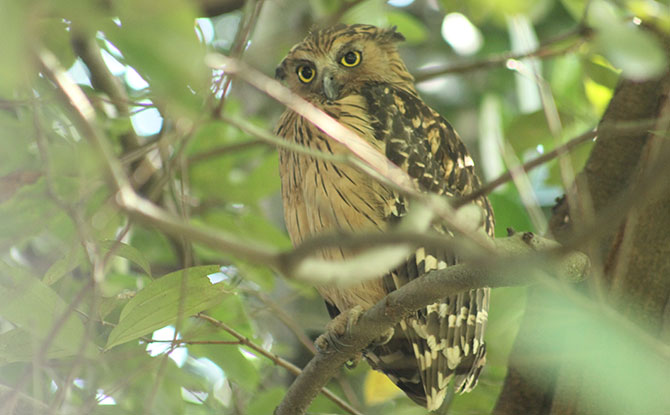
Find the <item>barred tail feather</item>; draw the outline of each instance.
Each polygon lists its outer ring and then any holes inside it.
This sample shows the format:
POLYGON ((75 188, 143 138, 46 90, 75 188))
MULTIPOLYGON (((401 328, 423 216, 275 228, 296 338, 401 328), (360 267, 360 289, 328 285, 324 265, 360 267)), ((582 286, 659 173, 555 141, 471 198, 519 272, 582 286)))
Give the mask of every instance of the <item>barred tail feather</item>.
MULTIPOLYGON (((446 396, 450 381, 454 381, 455 391, 461 393, 470 391, 476 384, 486 359, 486 348, 484 342, 484 330, 486 325, 489 302, 490 289, 486 288, 461 293, 446 297, 442 301, 432 304, 408 317, 396 326, 394 335, 389 342, 366 351, 366 356, 372 367, 383 372, 414 401, 432 410, 440 408, 446 396)), ((385 283, 388 290, 393 291, 411 280, 432 270, 448 267, 447 262, 437 259, 433 253, 420 248, 408 261, 385 278, 385 283)))

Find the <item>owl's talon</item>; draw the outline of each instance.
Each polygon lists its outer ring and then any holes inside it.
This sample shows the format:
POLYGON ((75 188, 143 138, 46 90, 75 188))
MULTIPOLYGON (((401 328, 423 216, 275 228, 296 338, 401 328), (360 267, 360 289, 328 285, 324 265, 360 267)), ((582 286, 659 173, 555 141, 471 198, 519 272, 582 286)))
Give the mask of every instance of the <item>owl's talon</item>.
POLYGON ((388 330, 383 333, 380 337, 376 339, 371 343, 370 347, 377 347, 382 346, 389 342, 393 336, 395 332, 394 328, 389 328, 388 330))
POLYGON ((350 333, 351 329, 356 323, 365 310, 360 306, 354 306, 354 307, 338 315, 327 324, 326 328, 326 332, 319 336, 314 343, 318 351, 322 353, 326 353, 333 349, 337 351, 341 350, 341 348, 351 346, 339 340, 339 338, 348 333, 350 333))

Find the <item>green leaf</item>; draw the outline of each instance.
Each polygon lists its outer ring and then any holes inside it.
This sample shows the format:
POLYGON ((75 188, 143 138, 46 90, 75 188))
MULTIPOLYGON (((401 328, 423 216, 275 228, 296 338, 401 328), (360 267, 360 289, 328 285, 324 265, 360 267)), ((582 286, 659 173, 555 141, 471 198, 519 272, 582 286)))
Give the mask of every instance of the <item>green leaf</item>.
POLYGON ((505 130, 505 136, 514 149, 518 156, 522 156, 527 149, 534 148, 539 144, 549 146, 553 141, 552 135, 547 123, 545 114, 541 109, 535 112, 518 114, 509 124, 505 130))
POLYGON ((390 26, 397 26, 397 31, 405 36, 407 43, 414 44, 424 42, 428 36, 428 32, 426 26, 419 20, 408 13, 401 11, 391 11, 387 13, 388 22, 390 26))
POLYGON ((47 285, 51 285, 60 280, 65 275, 75 269, 80 263, 83 257, 79 244, 75 244, 65 257, 58 260, 53 263, 46 272, 42 280, 47 285))
POLYGON ((385 8, 384 2, 375 0, 368 0, 360 3, 349 9, 341 18, 342 22, 349 23, 349 24, 358 23, 370 24, 378 26, 384 26, 387 22, 384 14, 385 8))
POLYGON ((618 83, 620 71, 615 68, 600 55, 592 55, 588 59, 584 59, 582 62, 586 75, 595 82, 610 89, 614 89, 618 83))
MULTIPOLYGON (((98 303, 97 316, 101 321, 106 320, 110 321, 108 318, 110 314, 122 306, 126 305, 131 299, 130 295, 120 295, 112 297, 104 297, 100 299, 98 303)), ((118 317, 119 312, 115 313, 118 317)))
POLYGON ((141 251, 132 246, 122 242, 114 240, 105 240, 99 242, 99 246, 106 251, 114 250, 114 254, 129 260, 137 265, 149 276, 151 276, 150 264, 144 256, 141 251))
MULTIPOLYGON (((28 331, 21 329, 14 329, 0 335, 0 366, 15 362, 25 362, 33 360, 41 346, 42 341, 28 331)), ((52 344, 47 351, 45 355, 46 359, 55 359, 67 357, 73 355, 72 351, 61 348, 56 344, 52 344)))
POLYGON ((258 370, 246 356, 235 346, 223 346, 203 345, 206 347, 198 348, 203 351, 205 356, 217 364, 224 372, 227 378, 247 391, 254 391, 260 380, 260 376, 258 370))
POLYGON ((522 204, 516 188, 512 186, 507 186, 503 192, 497 192, 489 195, 489 199, 493 206, 494 211, 496 214, 496 237, 500 237, 507 236, 506 228, 512 228, 516 231, 532 231, 533 228, 527 213, 522 204))
POLYGON ((25 81, 25 76, 29 71, 31 61, 28 40, 33 38, 30 34, 30 24, 34 19, 30 18, 28 2, 19 2, 6 0, 0 2, 0 39, 0 52, 3 62, 0 66, 0 96, 7 97, 12 96, 17 87, 25 81))
MULTIPOLYGON (((543 289, 533 294, 533 316, 542 322, 533 336, 522 336, 520 347, 528 361, 554 356, 568 357, 571 363, 563 366, 566 371, 561 374, 570 379, 582 379, 583 385, 589 385, 589 403, 599 414, 665 414, 670 404, 670 397, 667 393, 670 362, 658 349, 663 343, 659 341, 653 345, 646 341, 642 341, 620 322, 620 315, 613 318, 612 313, 605 313, 591 303, 586 304, 558 290, 543 289)), ((624 308, 631 305, 625 303, 624 308)))
POLYGON ((650 34, 633 27, 621 26, 618 30, 602 30, 596 39, 596 43, 613 65, 621 69, 623 76, 636 80, 643 80, 653 78, 661 75, 667 67, 667 61, 660 42, 650 34))
POLYGON ((105 348, 108 349, 147 334, 157 329, 176 322, 179 312, 184 316, 189 316, 209 308, 220 302, 223 296, 229 292, 226 285, 222 282, 212 284, 207 276, 219 272, 219 266, 210 265, 189 268, 173 272, 153 281, 138 293, 122 310, 119 323, 110 334, 105 348), (182 301, 182 310, 178 308, 182 301))
POLYGON ((159 8, 153 0, 122 0, 114 2, 121 26, 110 24, 105 33, 109 40, 122 51, 127 63, 135 69, 148 82, 153 93, 165 101, 168 106, 168 112, 197 116, 202 100, 191 91, 207 91, 208 70, 204 63, 204 48, 198 42, 193 26, 197 16, 192 2, 184 0, 166 0, 161 2, 159 8))
POLYGON ((639 81, 656 77, 661 75, 667 67, 667 60, 663 47, 655 37, 635 26, 623 21, 620 17, 624 12, 612 4, 601 0, 596 0, 590 6, 589 23, 598 30, 595 40, 595 44, 598 50, 616 67, 622 70, 622 75, 628 78, 639 81))
POLYGON ((287 392, 284 387, 273 387, 262 392, 255 396, 247 408, 247 413, 252 414, 271 414, 281 401, 287 392))
POLYGON ((570 14, 575 20, 575 21, 579 21, 583 18, 586 6, 589 2, 586 0, 561 0, 561 3, 570 14))
MULTIPOLYGON (((0 316, 25 330, 31 334, 39 341, 49 340, 61 350, 71 355, 79 353, 85 332, 83 323, 58 294, 45 284, 22 269, 8 266, 5 262, 0 262, 0 316), (57 323, 60 327, 54 336, 51 332, 57 323), (69 311, 68 317, 61 324, 60 319, 69 311)), ((95 352, 90 342, 85 350, 88 356, 94 356, 95 352)))
POLYGON ((63 18, 47 18, 42 21, 40 32, 47 48, 54 53, 63 67, 70 68, 75 61, 75 57, 70 42, 71 38, 71 34, 69 30, 69 24, 65 22, 63 18))

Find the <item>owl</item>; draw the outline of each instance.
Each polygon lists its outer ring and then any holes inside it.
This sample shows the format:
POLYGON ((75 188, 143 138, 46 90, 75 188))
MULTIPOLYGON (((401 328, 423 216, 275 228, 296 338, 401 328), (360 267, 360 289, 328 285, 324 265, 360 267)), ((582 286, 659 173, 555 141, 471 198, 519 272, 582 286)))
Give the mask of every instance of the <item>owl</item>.
MULTIPOLYGON (((408 174, 421 191, 447 196, 464 196, 480 186, 473 162, 460 138, 448 122, 422 100, 416 90, 413 80, 397 50, 397 43, 405 39, 396 29, 354 24, 313 31, 301 42, 294 46, 276 69, 276 77, 293 91, 356 133, 408 174)), ((491 289, 483 288, 449 296, 414 313, 399 323, 389 339, 369 346, 363 354, 371 367, 384 373, 413 400, 431 410, 439 408, 443 403, 450 381, 457 392, 470 391, 476 384, 486 358, 484 336, 491 289)), ((292 243, 296 246, 316 234, 339 231, 354 232, 381 232, 393 228, 411 208, 409 200, 354 167, 280 149, 280 173, 285 221, 292 243)), ((401 265, 378 278, 345 287, 325 285, 317 288, 324 300, 331 317, 355 308, 364 310, 375 304, 390 292, 431 271, 455 264, 460 260, 447 249, 419 248, 401 265)), ((290 141, 325 153, 344 154, 349 150, 288 108, 280 118, 275 133, 290 141)), ((481 225, 489 235, 493 237, 494 221, 492 209, 487 199, 483 196, 475 201, 485 212, 481 225)), ((345 260, 355 252, 343 248, 331 248, 320 251, 322 258, 336 261, 345 260)), ((431 226, 437 232, 449 234, 446 224, 436 223, 431 226)))

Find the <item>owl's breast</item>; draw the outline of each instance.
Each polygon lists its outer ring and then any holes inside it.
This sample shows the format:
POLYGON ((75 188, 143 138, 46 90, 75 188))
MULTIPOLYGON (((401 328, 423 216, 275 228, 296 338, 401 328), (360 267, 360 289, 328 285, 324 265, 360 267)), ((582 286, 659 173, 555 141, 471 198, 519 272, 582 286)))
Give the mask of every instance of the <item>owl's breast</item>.
MULTIPOLYGON (((312 157, 285 152, 281 157, 285 159, 282 163, 282 189, 287 230, 294 244, 298 244, 311 235, 336 231, 355 232, 380 230, 385 228, 393 196, 391 192, 367 175, 350 166, 339 163, 332 163, 312 157)), ((331 251, 323 255, 330 259, 337 259, 346 256, 339 250, 331 251)))
MULTIPOLYGON (((345 163, 335 163, 311 156, 280 149, 280 170, 286 227, 293 244, 297 245, 314 235, 338 231, 353 232, 372 232, 382 230, 387 227, 387 219, 395 205, 395 198, 392 191, 356 168, 345 163)), ((381 278, 343 289, 335 286, 322 286, 317 288, 325 299, 340 310, 345 310, 355 305, 372 306, 385 295, 381 278)), ((327 136, 307 121, 296 117, 292 126, 279 131, 286 138, 317 151, 336 155, 347 154, 349 150, 327 136)), ((342 108, 337 112, 328 110, 343 124, 353 130, 383 153, 382 143, 374 139, 373 130, 366 117, 355 114, 363 106, 342 108)), ((339 248, 329 248, 319 252, 322 257, 329 260, 343 260, 355 252, 339 248)))

